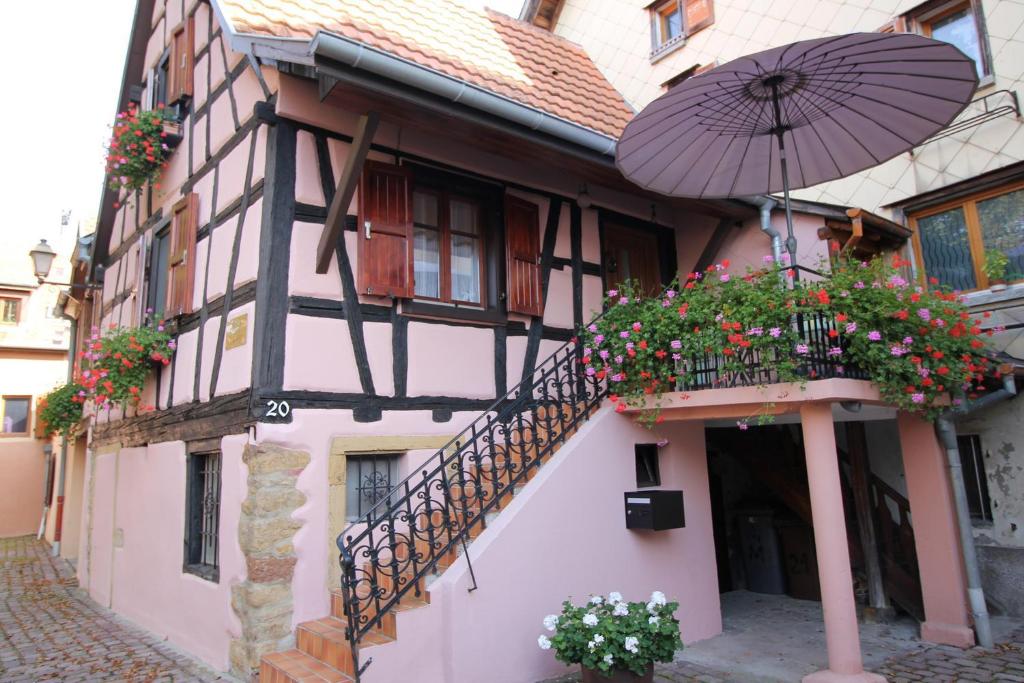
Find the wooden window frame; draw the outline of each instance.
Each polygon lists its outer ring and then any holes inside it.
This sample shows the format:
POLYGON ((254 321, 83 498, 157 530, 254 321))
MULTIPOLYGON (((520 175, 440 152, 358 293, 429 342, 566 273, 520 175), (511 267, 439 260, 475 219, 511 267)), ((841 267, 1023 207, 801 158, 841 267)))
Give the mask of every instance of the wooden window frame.
POLYGON ((989 44, 983 8, 979 0, 941 0, 926 5, 909 14, 899 17, 881 29, 882 32, 898 32, 913 31, 927 37, 932 37, 932 24, 965 8, 969 9, 973 18, 978 40, 982 64, 979 88, 994 82, 992 53, 989 44))
POLYGON ((9 301, 15 303, 15 321, 10 321, 4 320, 0 317, 0 325, 6 325, 15 326, 21 323, 23 297, 11 296, 3 295, 5 296, 0 296, 0 304, 4 304, 9 301))
POLYGON ((32 422, 33 414, 32 395, 10 394, 5 394, 0 397, 0 428, 2 428, 2 421, 6 416, 6 404, 8 400, 25 400, 27 404, 26 429, 24 432, 4 432, 0 431, 0 438, 24 438, 32 435, 32 422))
MULTIPOLYGON (((907 218, 913 232, 911 240, 916 261, 919 265, 918 278, 922 286, 927 286, 928 280, 917 220, 949 211, 958 207, 963 207, 968 236, 968 245, 971 251, 971 260, 977 285, 975 289, 963 291, 968 292, 987 290, 990 286, 989 280, 983 269, 985 247, 983 242, 980 222, 977 211, 977 203, 988 199, 1024 189, 1024 180, 1011 183, 972 194, 908 214, 907 218)), ((1009 282, 1009 284, 1024 282, 1024 278, 1009 282)))
POLYGON ((684 44, 688 38, 703 29, 715 23, 714 0, 706 0, 709 9, 708 17, 692 25, 688 22, 687 11, 687 0, 659 0, 648 5, 647 9, 651 16, 651 58, 659 58, 684 44), (681 31, 679 35, 667 38, 668 17, 676 11, 680 16, 681 31))
POLYGON ((453 305, 462 308, 470 308, 482 310, 487 307, 487 238, 483 218, 486 202, 469 194, 450 190, 431 185, 416 184, 414 179, 412 192, 432 195, 436 197, 438 205, 438 226, 429 226, 413 222, 413 228, 436 230, 439 235, 439 291, 440 296, 436 298, 415 294, 415 259, 414 262, 413 300, 435 304, 453 305), (451 239, 453 234, 474 237, 479 241, 478 255, 479 261, 479 286, 480 302, 474 302, 455 299, 451 291, 451 239), (455 231, 451 229, 450 203, 454 200, 472 204, 477 208, 479 234, 475 235, 455 231))
POLYGON ((223 454, 218 450, 197 450, 186 455, 185 517, 183 559, 182 569, 184 573, 188 573, 215 583, 219 583, 219 554, 221 505, 223 488, 223 454), (205 509, 203 499, 206 492, 206 478, 207 470, 201 466, 211 458, 216 458, 215 526, 214 531, 215 543, 213 563, 204 560, 202 549, 203 535, 202 526, 205 509))

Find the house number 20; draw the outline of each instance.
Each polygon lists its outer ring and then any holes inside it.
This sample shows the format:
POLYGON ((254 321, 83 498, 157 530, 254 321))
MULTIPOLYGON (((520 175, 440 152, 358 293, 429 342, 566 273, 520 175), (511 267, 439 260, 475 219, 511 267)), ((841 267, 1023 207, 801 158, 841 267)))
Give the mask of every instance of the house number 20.
POLYGON ((290 414, 291 410, 290 404, 286 401, 268 400, 267 403, 268 409, 266 415, 268 417, 286 418, 290 414))

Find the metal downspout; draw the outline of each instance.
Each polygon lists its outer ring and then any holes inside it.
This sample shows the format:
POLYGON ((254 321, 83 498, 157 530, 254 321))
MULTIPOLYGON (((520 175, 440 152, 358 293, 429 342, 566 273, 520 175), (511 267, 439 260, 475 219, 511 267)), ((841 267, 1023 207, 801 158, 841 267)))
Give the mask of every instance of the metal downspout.
POLYGON ((782 264, 782 238, 779 232, 773 227, 771 219, 771 212, 778 204, 776 200, 767 196, 760 196, 752 199, 751 202, 760 208, 760 229, 771 239, 771 252, 776 264, 782 264))
POLYGON ((967 581, 968 596, 978 644, 988 650, 994 646, 989 616, 983 590, 967 500, 960 455, 957 443, 954 417, 967 415, 980 409, 1008 399, 1017 394, 1013 372, 1004 374, 1004 385, 1002 389, 943 413, 936 422, 936 430, 946 452, 956 509, 958 528, 967 581))
MULTIPOLYGON (((54 538, 52 553, 54 557, 59 556, 61 547, 63 512, 66 476, 68 441, 67 435, 62 435, 61 444, 60 467, 56 500, 56 512, 54 538)), ((74 379, 74 363, 77 329, 77 319, 70 318, 68 365, 67 380, 69 384, 74 379)))

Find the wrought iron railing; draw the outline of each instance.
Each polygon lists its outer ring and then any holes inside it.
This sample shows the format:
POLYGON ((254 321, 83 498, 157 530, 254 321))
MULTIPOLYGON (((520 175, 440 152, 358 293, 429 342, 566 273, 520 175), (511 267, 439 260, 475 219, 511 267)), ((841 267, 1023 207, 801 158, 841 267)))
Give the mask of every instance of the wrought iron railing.
POLYGON ((369 631, 382 626, 382 619, 407 596, 421 597, 428 574, 453 562, 459 548, 463 549, 475 589, 476 581, 466 548, 467 542, 486 526, 486 514, 508 502, 517 486, 526 483, 534 470, 594 412, 608 391, 604 382, 581 372, 581 351, 575 338, 550 355, 527 379, 495 403, 426 462, 417 472, 403 480, 338 537, 342 573, 341 590, 357 681, 371 660, 359 665, 358 643, 369 631))

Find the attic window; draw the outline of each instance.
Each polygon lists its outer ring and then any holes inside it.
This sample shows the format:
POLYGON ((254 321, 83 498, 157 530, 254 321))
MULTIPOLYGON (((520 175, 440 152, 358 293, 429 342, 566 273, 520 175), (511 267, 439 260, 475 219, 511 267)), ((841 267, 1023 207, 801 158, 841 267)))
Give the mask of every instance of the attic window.
POLYGON ((647 9, 651 12, 652 34, 652 47, 651 58, 661 57, 685 43, 685 39, 714 22, 713 0, 668 0, 650 4, 647 9))

